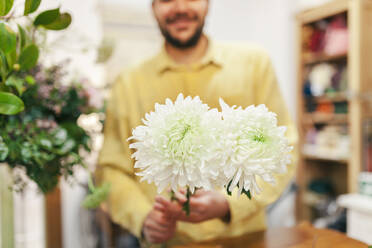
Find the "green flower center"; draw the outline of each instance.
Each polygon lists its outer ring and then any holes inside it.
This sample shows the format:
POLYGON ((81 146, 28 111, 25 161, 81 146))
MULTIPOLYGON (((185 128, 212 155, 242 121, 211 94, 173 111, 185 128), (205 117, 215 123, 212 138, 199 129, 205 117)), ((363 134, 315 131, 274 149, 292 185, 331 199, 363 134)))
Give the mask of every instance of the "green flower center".
POLYGON ((191 126, 192 125, 186 124, 183 131, 181 135, 181 140, 180 138, 181 142, 185 137, 187 133, 191 130, 191 126))
POLYGON ((173 126, 167 133, 168 139, 167 150, 173 157, 182 160, 186 160, 189 155, 191 151, 195 151, 196 148, 194 142, 195 136, 198 131, 198 120, 192 119, 183 119, 176 122, 173 126))
POLYGON ((261 133, 257 134, 255 134, 253 138, 253 140, 257 142, 264 143, 266 141, 266 137, 261 133))

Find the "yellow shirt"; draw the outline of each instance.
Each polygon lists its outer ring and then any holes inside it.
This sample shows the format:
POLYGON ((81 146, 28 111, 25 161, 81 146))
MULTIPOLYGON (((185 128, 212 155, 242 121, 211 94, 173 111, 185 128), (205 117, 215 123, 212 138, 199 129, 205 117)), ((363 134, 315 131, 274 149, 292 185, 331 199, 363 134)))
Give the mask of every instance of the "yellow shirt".
MULTIPOLYGON (((156 56, 122 73, 113 87, 111 98, 107 109, 104 136, 104 144, 100 154, 98 174, 101 181, 110 182, 112 186, 108 202, 109 210, 113 220, 136 235, 140 235, 143 221, 151 209, 156 193, 156 186, 138 182, 139 178, 135 175, 134 162, 131 158, 131 151, 128 146, 127 138, 131 136, 132 129, 141 124, 141 120, 147 112, 153 111, 155 103, 164 103, 166 98, 174 100, 181 91, 186 96, 198 96, 212 108, 219 107, 218 101, 221 96, 230 105, 236 105, 245 107, 252 104, 264 104, 272 111, 277 113, 279 125, 288 126, 287 135, 293 145, 298 137, 280 92, 272 65, 268 56, 261 48, 251 45, 223 45, 210 42, 207 53, 200 62, 190 65, 179 65, 172 61, 164 49, 156 56)), ((170 243, 177 244, 227 237, 238 236, 245 233, 265 229, 265 207, 276 200, 291 179, 294 172, 294 162, 288 168, 288 173, 277 176, 277 182, 274 186, 258 180, 259 184, 263 190, 261 194, 256 196, 251 201, 246 197, 226 196, 230 204, 231 222, 227 224, 218 219, 211 220, 200 224, 178 223, 176 238, 170 243)))

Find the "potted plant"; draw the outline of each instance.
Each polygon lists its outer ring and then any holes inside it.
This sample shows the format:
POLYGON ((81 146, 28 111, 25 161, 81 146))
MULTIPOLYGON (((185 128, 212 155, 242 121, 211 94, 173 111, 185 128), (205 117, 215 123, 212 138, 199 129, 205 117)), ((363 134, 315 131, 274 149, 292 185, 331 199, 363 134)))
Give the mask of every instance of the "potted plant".
MULTIPOLYGON (((0 169, 7 168, 22 168, 28 177, 36 183, 41 192, 46 193, 52 191, 57 185, 59 177, 73 175, 73 168, 77 165, 84 165, 81 152, 90 152, 90 140, 89 133, 80 127, 77 122, 80 115, 98 111, 97 96, 93 88, 87 86, 86 82, 76 80, 67 86, 62 83, 64 75, 63 64, 57 65, 45 68, 39 60, 39 54, 42 49, 42 41, 38 37, 44 37, 47 32, 66 29, 72 23, 70 14, 61 12, 59 8, 37 12, 42 0, 25 0, 23 13, 19 16, 14 5, 14 0, 0 0, 0 169)), ((107 195, 110 186, 106 185, 101 188, 95 188, 93 184, 89 184, 91 193, 83 204, 87 207, 96 207, 107 195)), ((2 224, 8 230, 12 230, 12 210, 11 193, 8 186, 0 183, 0 193, 8 194, 8 199, 2 209, 7 212, 7 218, 2 218, 2 224)), ((13 247, 12 233, 1 236, 8 239, 2 241, 5 247, 13 247)), ((22 181, 16 180, 12 188, 21 189, 24 185, 22 181)), ((5 179, 11 175, 4 175, 5 179)))

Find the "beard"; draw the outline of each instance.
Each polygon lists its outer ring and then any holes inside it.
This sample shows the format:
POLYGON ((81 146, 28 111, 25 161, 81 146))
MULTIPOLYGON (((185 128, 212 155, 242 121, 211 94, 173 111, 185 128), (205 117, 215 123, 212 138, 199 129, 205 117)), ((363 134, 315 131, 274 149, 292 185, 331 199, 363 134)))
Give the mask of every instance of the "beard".
POLYGON ((181 49, 187 49, 196 46, 202 35, 204 26, 204 22, 202 22, 195 31, 193 35, 187 40, 186 41, 182 41, 172 36, 168 30, 160 25, 159 26, 161 32, 166 41, 167 42, 174 47, 181 49))

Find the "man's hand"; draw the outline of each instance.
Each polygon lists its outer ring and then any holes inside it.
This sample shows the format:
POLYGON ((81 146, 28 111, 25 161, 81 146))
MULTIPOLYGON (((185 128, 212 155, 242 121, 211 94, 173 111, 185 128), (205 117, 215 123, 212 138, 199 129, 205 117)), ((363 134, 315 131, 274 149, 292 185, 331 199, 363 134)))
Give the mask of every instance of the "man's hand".
POLYGON ((168 200, 161 196, 157 196, 155 202, 154 208, 159 211, 160 211, 171 218, 176 219, 187 222, 198 223, 215 218, 219 218, 225 221, 230 213, 229 205, 224 195, 217 191, 213 191, 197 190, 195 194, 190 197, 190 214, 187 216, 185 212, 182 210, 182 206, 187 200, 185 196, 183 191, 175 193, 175 197, 177 198, 177 202, 172 202, 168 200))
POLYGON ((151 243, 163 243, 167 241, 173 237, 176 230, 176 220, 171 218, 170 218, 163 213, 157 210, 153 209, 147 216, 144 222, 143 227, 143 234, 146 240, 151 243))

